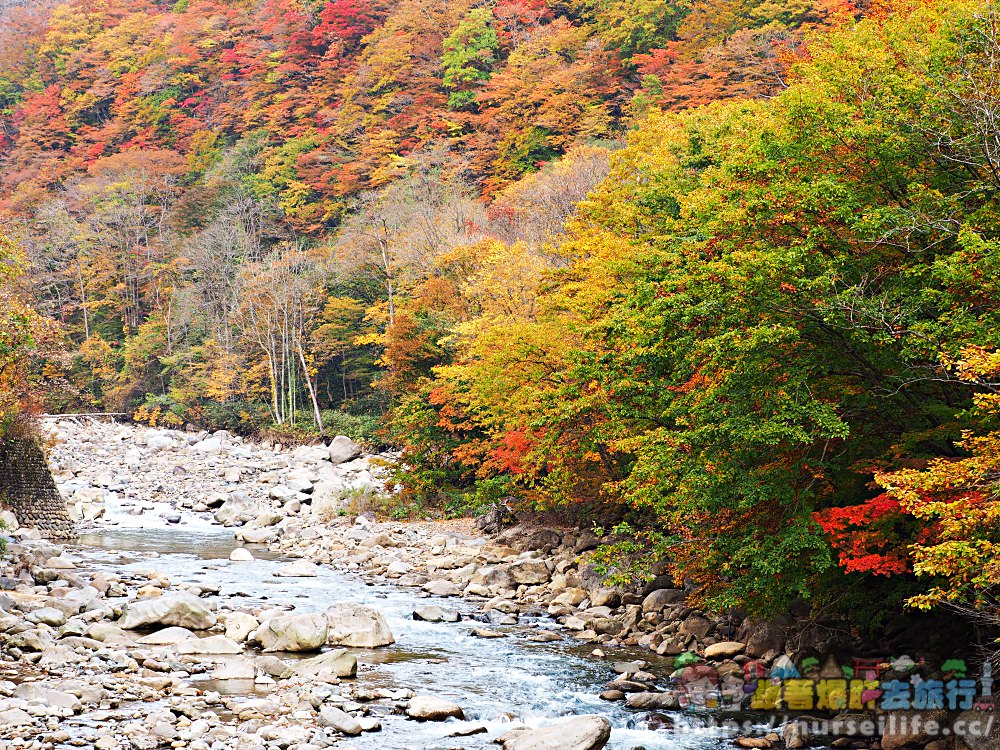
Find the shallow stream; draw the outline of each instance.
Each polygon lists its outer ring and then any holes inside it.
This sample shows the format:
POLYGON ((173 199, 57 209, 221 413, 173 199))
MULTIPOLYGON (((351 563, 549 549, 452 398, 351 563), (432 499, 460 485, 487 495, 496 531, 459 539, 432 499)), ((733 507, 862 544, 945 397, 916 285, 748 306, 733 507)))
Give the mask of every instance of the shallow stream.
MULTIPOLYGON (((454 701, 464 708, 468 721, 487 726, 489 733, 460 738, 447 737, 458 728, 454 723, 418 723, 396 715, 381 716, 383 731, 350 739, 347 746, 385 750, 497 747, 490 742, 516 718, 537 726, 570 714, 603 714, 615 727, 608 749, 682 750, 716 748, 723 740, 707 732, 651 730, 644 722, 646 715, 597 698, 602 686, 616 676, 610 663, 616 659, 628 659, 650 654, 611 652, 605 660, 589 656, 594 646, 570 639, 546 643, 531 642, 526 637, 555 624, 545 619, 496 628, 508 634, 506 638, 483 639, 470 636, 470 622, 429 623, 412 620, 414 608, 433 603, 471 613, 471 605, 454 599, 439 600, 388 584, 373 585, 323 567, 316 578, 284 578, 272 576, 275 569, 287 561, 260 547, 250 547, 256 559, 249 562, 232 562, 227 558, 236 544, 230 531, 217 527, 118 528, 110 526, 82 536, 73 550, 81 568, 111 572, 157 570, 175 583, 210 583, 220 588, 216 599, 228 600, 233 606, 250 605, 293 606, 297 611, 320 612, 336 601, 351 600, 374 606, 384 614, 398 642, 393 646, 372 651, 356 650, 360 662, 358 680, 365 685, 405 688, 454 701)), ((210 681, 193 682, 197 687, 233 695, 266 695, 250 681, 210 681)), ((663 674, 653 662, 653 673, 663 674)))

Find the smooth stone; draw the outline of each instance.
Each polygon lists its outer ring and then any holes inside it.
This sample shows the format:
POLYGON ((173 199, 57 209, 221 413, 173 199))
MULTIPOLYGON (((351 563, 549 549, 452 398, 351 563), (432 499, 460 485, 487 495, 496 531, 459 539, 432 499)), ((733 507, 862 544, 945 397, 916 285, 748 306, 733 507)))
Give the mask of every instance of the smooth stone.
POLYGON ((611 723, 603 717, 592 715, 584 715, 571 718, 549 727, 534 729, 524 727, 515 729, 500 736, 494 741, 506 750, 599 750, 605 746, 610 738, 611 730, 611 723))
POLYGON ((439 698, 424 696, 415 696, 407 703, 406 713, 409 717, 420 720, 437 721, 442 721, 448 718, 455 718, 464 719, 464 714, 462 708, 456 704, 439 698))

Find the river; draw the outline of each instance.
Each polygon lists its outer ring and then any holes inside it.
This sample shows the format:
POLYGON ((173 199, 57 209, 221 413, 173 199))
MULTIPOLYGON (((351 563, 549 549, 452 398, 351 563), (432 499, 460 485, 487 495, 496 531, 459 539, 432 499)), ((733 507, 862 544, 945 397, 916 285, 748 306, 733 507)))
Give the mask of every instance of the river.
MULTIPOLYGON (((522 619, 519 625, 495 628, 506 633, 506 638, 484 639, 471 636, 468 621, 453 624, 413 621, 414 607, 435 603, 473 614, 472 605, 452 599, 438 600, 387 583, 373 585, 322 566, 316 578, 280 578, 272 575, 276 567, 289 560, 253 546, 254 561, 230 562, 229 554, 236 544, 230 531, 212 525, 134 528, 100 526, 83 535, 71 549, 80 568, 113 572, 157 570, 175 583, 210 583, 220 588, 215 601, 228 600, 235 605, 294 606, 297 611, 321 611, 336 601, 351 600, 374 606, 384 614, 397 640, 394 646, 357 653, 360 663, 358 681, 367 686, 405 688, 454 701, 463 707, 469 721, 486 726, 487 734, 450 739, 456 723, 419 723, 389 712, 379 717, 384 730, 348 740, 345 746, 386 750, 496 747, 491 740, 508 729, 515 718, 535 727, 569 714, 601 714, 614 724, 609 749, 679 750, 717 747, 726 740, 708 731, 651 729, 645 722, 646 712, 635 712, 597 697, 602 685, 616 677, 611 660, 590 657, 593 646, 569 639, 547 643, 530 642, 526 636, 556 625, 548 618, 522 619)), ((249 681, 196 681, 196 687, 232 695, 263 696, 268 690, 249 681)), ((608 655, 620 660, 640 656, 617 651, 608 655)), ((654 662, 652 671, 666 677, 654 662)))

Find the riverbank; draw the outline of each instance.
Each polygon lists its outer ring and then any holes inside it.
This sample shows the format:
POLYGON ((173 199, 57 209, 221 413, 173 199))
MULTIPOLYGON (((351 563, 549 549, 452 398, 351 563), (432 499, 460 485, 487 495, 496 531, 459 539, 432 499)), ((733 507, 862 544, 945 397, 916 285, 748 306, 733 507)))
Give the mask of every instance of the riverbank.
MULTIPOLYGON (((861 647, 827 622, 792 617, 769 623, 693 610, 667 577, 635 592, 606 586, 590 560, 599 539, 575 529, 515 528, 487 538, 470 522, 375 522, 365 504, 380 494, 387 456, 364 456, 351 441, 292 449, 249 443, 225 433, 199 435, 113 424, 83 424, 56 422, 49 456, 58 484, 86 533, 78 546, 63 549, 21 534, 6 564, 0 597, 0 737, 18 747, 98 747, 104 750, 169 746, 205 750, 330 747, 486 747, 498 739, 512 750, 545 747, 545 725, 555 724, 560 749, 714 746, 743 732, 676 731, 700 700, 710 709, 728 701, 744 702, 747 669, 781 669, 825 656, 861 647)), ((851 746, 887 750, 937 741, 933 736, 844 737, 851 746)), ((760 724, 754 747, 799 746, 818 741, 799 729, 772 736, 760 724)))

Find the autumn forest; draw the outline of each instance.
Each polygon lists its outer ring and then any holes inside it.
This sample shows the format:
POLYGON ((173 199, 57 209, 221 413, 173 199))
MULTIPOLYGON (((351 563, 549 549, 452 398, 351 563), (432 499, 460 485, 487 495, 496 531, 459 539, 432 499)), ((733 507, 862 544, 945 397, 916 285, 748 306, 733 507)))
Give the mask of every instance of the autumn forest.
POLYGON ((609 574, 622 580, 646 577, 652 561, 662 561, 706 603, 774 613, 800 597, 839 611, 988 603, 1000 573, 1000 29, 994 7, 970 0, 472 0, 77 0, 42 2, 3 0, 0 11, 0 433, 31 412, 121 412, 136 422, 305 440, 340 434, 401 453, 386 513, 473 514, 500 500, 600 529, 619 541, 602 551, 609 574))

